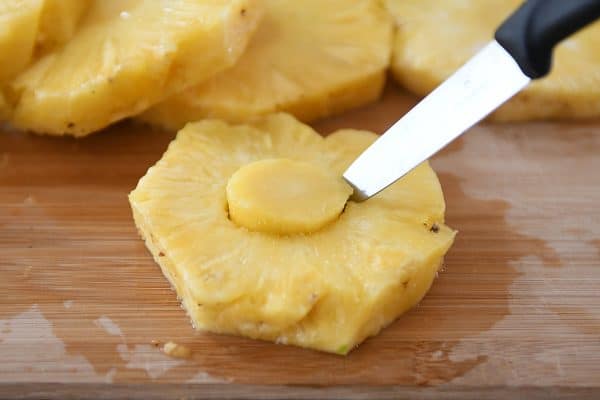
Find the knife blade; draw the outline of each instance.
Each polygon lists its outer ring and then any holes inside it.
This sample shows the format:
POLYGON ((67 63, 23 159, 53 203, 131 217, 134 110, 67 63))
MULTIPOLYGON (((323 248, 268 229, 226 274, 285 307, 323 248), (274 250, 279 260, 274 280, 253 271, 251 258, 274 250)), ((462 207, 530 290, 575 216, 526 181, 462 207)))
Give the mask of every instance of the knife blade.
POLYGON ((359 201, 371 197, 400 178, 444 147, 527 85, 532 80, 523 73, 516 62, 496 41, 492 41, 465 65, 418 104, 357 158, 343 174, 344 179, 354 188, 354 199, 359 201))
POLYGON ((532 80, 546 75, 550 69, 553 47, 563 39, 600 17, 600 0, 528 0, 497 29, 495 37, 463 66, 419 103, 389 129, 354 161, 343 174, 343 178, 355 189, 351 199, 358 202, 368 199, 396 181, 443 148, 528 85, 532 80))

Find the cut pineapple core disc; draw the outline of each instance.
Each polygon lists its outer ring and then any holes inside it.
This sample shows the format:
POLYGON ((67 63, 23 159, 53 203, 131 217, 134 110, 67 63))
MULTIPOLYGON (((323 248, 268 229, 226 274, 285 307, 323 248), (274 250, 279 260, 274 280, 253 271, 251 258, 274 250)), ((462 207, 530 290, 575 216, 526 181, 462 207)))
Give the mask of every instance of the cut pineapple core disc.
POLYGON ((340 178, 349 164, 377 138, 374 133, 351 130, 338 131, 325 138, 287 114, 278 114, 244 125, 229 125, 221 121, 210 120, 189 124, 179 132, 160 161, 147 172, 129 198, 136 224, 154 258, 177 292, 195 327, 213 332, 233 334, 345 354, 417 303, 427 292, 454 237, 454 232, 444 224, 444 199, 437 177, 426 162, 377 195, 363 203, 347 202, 341 213, 351 189, 340 178))
MULTIPOLYGON (((393 51, 392 72, 399 83, 419 95, 426 95, 446 79, 493 38, 494 30, 513 12, 522 4, 524 0, 494 0, 476 1, 454 0, 386 0, 387 6, 396 20, 397 30, 393 51)), ((491 118, 498 121, 511 121, 558 118, 587 118, 600 116, 600 22, 597 22, 559 44, 555 49, 552 70, 547 78, 536 80, 492 114, 491 118)))
POLYGON ((316 231, 337 218, 341 213, 352 190, 340 177, 336 177, 308 163, 286 159, 272 159, 258 161, 242 167, 230 178, 227 187, 227 198, 230 218, 238 224, 252 230, 278 234, 310 233, 316 231))

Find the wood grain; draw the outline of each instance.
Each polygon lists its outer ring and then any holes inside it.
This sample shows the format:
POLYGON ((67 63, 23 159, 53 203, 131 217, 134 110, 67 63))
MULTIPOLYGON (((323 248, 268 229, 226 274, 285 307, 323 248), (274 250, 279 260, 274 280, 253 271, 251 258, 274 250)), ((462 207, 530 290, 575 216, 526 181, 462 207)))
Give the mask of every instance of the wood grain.
MULTIPOLYGON (((0 397, 37 397, 154 398, 167 397, 330 398, 343 397, 496 398, 521 395, 530 398, 598 398, 600 392, 600 122, 503 125, 482 124, 434 158, 433 165, 439 171, 448 204, 447 221, 460 233, 434 286, 420 305, 345 358, 316 352, 233 337, 195 333, 167 283, 135 232, 126 196, 149 166, 159 158, 174 134, 125 123, 83 140, 49 138, 8 132, 0 134, 0 397), (190 360, 167 358, 152 341, 163 343, 170 340, 192 348, 190 360)), ((324 134, 341 127, 362 128, 382 132, 415 102, 391 86, 378 104, 315 124, 324 134)))

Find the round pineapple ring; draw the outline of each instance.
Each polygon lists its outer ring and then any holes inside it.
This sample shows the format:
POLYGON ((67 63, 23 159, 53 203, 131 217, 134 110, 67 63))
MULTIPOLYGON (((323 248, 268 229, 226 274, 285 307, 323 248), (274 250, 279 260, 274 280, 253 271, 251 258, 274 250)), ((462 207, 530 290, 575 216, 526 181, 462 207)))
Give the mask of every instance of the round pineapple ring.
POLYGON ((316 231, 336 219, 341 213, 352 190, 342 179, 308 163, 286 159, 267 159, 254 162, 242 167, 233 174, 226 187, 229 215, 234 222, 251 230, 280 234, 309 233, 316 231))
MULTIPOLYGON (((475 1, 453 0, 386 0, 387 7, 396 20, 397 30, 394 42, 391 70, 397 82, 418 95, 426 95, 453 73, 479 50, 489 42, 495 29, 515 10, 522 4, 523 0, 497 0, 475 1)), ((600 116, 600 22, 597 22, 561 43, 555 50, 552 72, 548 77, 535 81, 493 113, 490 118, 497 121, 520 121, 546 119, 565 119, 592 118, 600 116)))
POLYGON ((173 130, 182 128, 187 122, 210 118, 218 118, 233 122, 241 122, 276 111, 287 111, 305 122, 334 114, 371 102, 378 98, 383 88, 387 68, 390 62, 392 33, 392 20, 379 0, 265 0, 260 2, 264 9, 264 16, 246 51, 235 65, 192 87, 176 94, 139 116, 141 120, 173 130))
POLYGON ((444 197, 435 173, 426 162, 373 198, 361 203, 348 202, 340 215, 351 189, 341 179, 343 171, 378 136, 368 131, 340 130, 325 138, 287 114, 276 114, 242 125, 232 125, 216 120, 205 120, 187 125, 170 145, 160 161, 150 168, 129 197, 136 224, 154 258, 174 287, 197 328, 214 332, 235 334, 345 354, 367 337, 374 334, 417 303, 427 292, 454 237, 454 231, 444 224, 444 197), (311 233, 275 234, 271 232, 300 232, 311 233))

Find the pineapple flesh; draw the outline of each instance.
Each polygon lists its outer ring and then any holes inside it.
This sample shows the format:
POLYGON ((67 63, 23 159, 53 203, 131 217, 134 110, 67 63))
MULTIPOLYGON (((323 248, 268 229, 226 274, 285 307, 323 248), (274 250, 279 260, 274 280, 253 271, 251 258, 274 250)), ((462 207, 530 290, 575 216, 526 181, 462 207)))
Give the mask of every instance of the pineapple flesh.
POLYGON ((218 118, 233 122, 241 122, 255 116, 277 111, 286 111, 305 121, 334 114, 373 101, 379 97, 385 80, 385 71, 389 64, 392 39, 392 21, 387 12, 378 0, 302 0, 263 0, 264 16, 247 50, 236 65, 185 91, 175 95, 144 113, 139 119, 173 130, 181 129, 187 122, 207 118, 218 118))
POLYGON ((93 0, 44 0, 44 4, 39 24, 39 29, 37 37, 37 48, 38 52, 43 53, 47 52, 65 43, 73 37, 77 29, 78 25, 88 8, 91 4, 93 0))
POLYGON ((13 108, 12 122, 16 127, 34 132, 58 135, 66 134, 82 136, 98 130, 116 121, 136 114, 174 93, 200 82, 234 63, 242 53, 258 21, 260 13, 253 0, 94 0, 85 13, 75 36, 62 47, 45 55, 17 77, 10 87, 13 108))
MULTIPOLYGON (((523 0, 491 0, 475 1, 453 0, 386 0, 389 9, 397 22, 397 30, 392 59, 392 72, 398 82, 418 95, 426 95, 455 71, 488 42, 492 39, 495 31, 505 18, 520 6, 523 0)), ((499 121, 520 121, 540 119, 569 119, 598 117, 600 112, 600 24, 597 22, 558 45, 554 53, 553 68, 549 76, 534 82, 491 115, 491 119, 499 121)))
POLYGON ((0 84, 4 84, 15 76, 25 68, 31 60, 34 51, 40 19, 44 3, 43 0, 0 0, 0 84))
POLYGON ((376 139, 376 135, 366 131, 341 130, 325 138, 287 114, 274 114, 245 125, 230 125, 220 120, 207 120, 189 124, 179 133, 159 162, 148 170, 129 197, 135 222, 155 260, 176 290, 195 327, 208 331, 238 335, 343 354, 347 353, 367 337, 373 335, 419 301, 429 288, 456 233, 444 224, 445 203, 438 178, 426 162, 377 196, 364 203, 346 202, 351 190, 341 179, 342 172, 358 154, 376 139))
POLYGON ((89 4, 90 0, 0 0, 0 122, 10 118, 10 107, 4 93, 6 85, 32 62, 42 54, 51 50, 63 44, 71 38, 75 32, 79 20, 89 4))

